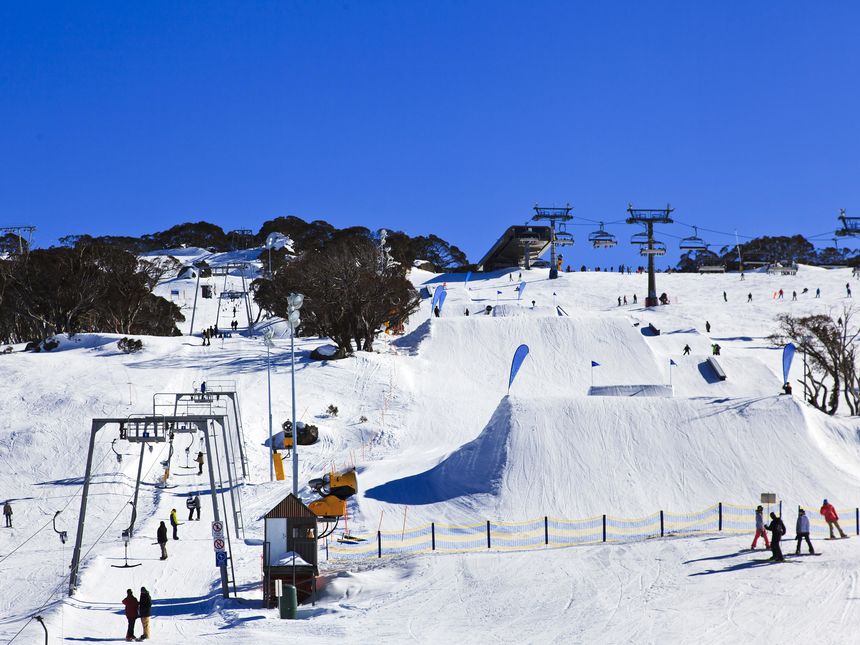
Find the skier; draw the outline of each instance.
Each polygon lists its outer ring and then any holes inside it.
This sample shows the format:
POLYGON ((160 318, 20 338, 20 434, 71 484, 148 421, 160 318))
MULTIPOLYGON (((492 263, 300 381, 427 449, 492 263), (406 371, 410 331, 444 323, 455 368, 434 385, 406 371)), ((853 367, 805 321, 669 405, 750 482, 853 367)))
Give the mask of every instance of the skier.
POLYGON ((793 290, 792 295, 792 300, 795 301, 797 300, 797 294, 796 290, 793 290))
POLYGON ((706 333, 710 333, 711 329, 711 325, 710 325, 709 321, 706 320, 706 333))
POLYGON ((161 521, 159 526, 157 530, 157 543, 159 544, 161 551, 161 560, 166 560, 168 556, 166 548, 167 538, 167 529, 165 525, 164 521, 161 521))
POLYGON ((141 587, 138 612, 142 625, 143 633, 138 639, 139 642, 150 638, 150 628, 151 606, 152 601, 149 592, 145 587, 141 587))
POLYGON ((633 294, 633 304, 637 304, 638 300, 637 299, 637 295, 635 294, 633 294))
POLYGON ((204 458, 203 453, 204 452, 200 451, 194 461, 198 464, 198 475, 202 475, 202 473, 204 462, 204 458))
POLYGON ((764 526, 763 515, 763 508, 760 504, 756 509, 755 518, 755 523, 756 529, 754 538, 751 546, 751 550, 755 549, 759 536, 764 538, 765 547, 769 549, 770 545, 764 526))
POLYGON ((852 292, 850 286, 851 285, 846 285, 847 297, 848 298, 852 298, 852 292))
POLYGON ((723 291, 723 294, 724 302, 727 302, 727 295, 725 291, 723 291))
POLYGON ((809 519, 806 515, 804 509, 800 508, 798 510, 798 518, 796 524, 796 535, 797 545, 795 553, 796 555, 800 555, 801 543, 804 538, 805 539, 809 549, 809 554, 815 554, 814 550, 810 540, 810 524, 809 519))
POLYGON ((200 505, 199 497, 195 495, 196 496, 190 497, 186 500, 186 506, 189 511, 189 521, 193 520, 193 517, 196 509, 197 516, 197 520, 201 519, 200 518, 200 505))
POLYGON ((740 274, 740 280, 743 281, 745 279, 744 274, 742 271, 740 274))
POLYGON ((764 528, 772 532, 771 545, 772 555, 771 560, 781 562, 785 560, 781 550, 780 543, 782 536, 786 533, 786 529, 782 520, 775 515, 772 511, 770 514, 771 522, 764 528))
POLYGON ((749 293, 748 294, 748 298, 747 302, 750 303, 752 300, 752 296, 751 292, 749 293))
POLYGON ((534 308, 536 303, 536 301, 534 300, 531 301, 532 305, 532 308, 534 308))
POLYGON ((779 299, 783 299, 784 294, 783 289, 780 288, 778 292, 778 297, 779 299))
POLYGON ((691 351, 689 344, 688 345, 687 343, 683 349, 683 355, 689 355, 691 351))
POLYGON ((838 522, 838 515, 833 505, 829 503, 827 499, 823 499, 823 504, 820 510, 820 513, 824 518, 828 525, 830 535, 830 539, 835 539, 833 528, 836 527, 840 534, 841 538, 846 538, 847 536, 842 530, 838 522))
POLYGON ((816 293, 815 298, 820 298, 821 291, 820 288, 816 288, 816 293))
POLYGON ((518 275, 518 280, 521 281, 522 279, 522 274, 520 271, 518 275))
POLYGON ((465 310, 465 314, 463 315, 468 316, 470 315, 469 309, 467 307, 465 310))
POLYGON ((626 305, 628 304, 628 302, 625 294, 623 297, 623 304, 626 305))
POLYGON ((712 354, 716 356, 720 355, 721 346, 718 344, 713 344, 712 347, 712 354))
POLYGON ((12 518, 13 512, 9 501, 5 501, 3 509, 3 514, 5 518, 5 527, 12 528, 12 518))
POLYGON ((621 306, 622 302, 620 295, 617 299, 618 306, 621 306))
POLYGON ((137 599, 133 594, 132 589, 127 589, 127 595, 122 602, 125 607, 125 613, 128 623, 127 632, 125 640, 128 641, 135 641, 134 626, 138 616, 138 612, 139 604, 137 599))
POLYGON ((173 539, 178 541, 178 528, 179 522, 176 513, 176 508, 172 509, 169 517, 170 521, 173 531, 173 539))
POLYGON ((200 390, 202 395, 205 395, 206 393, 206 382, 204 381, 202 382, 201 383, 200 390))
POLYGON ((509 274, 509 282, 512 282, 513 281, 512 274, 513 273, 509 274))
POLYGON ((438 318, 440 317, 440 310, 438 305, 437 304, 434 308, 434 316, 438 318))
POLYGON ((783 387, 783 393, 790 396, 792 395, 792 387, 790 383, 786 382, 783 387))

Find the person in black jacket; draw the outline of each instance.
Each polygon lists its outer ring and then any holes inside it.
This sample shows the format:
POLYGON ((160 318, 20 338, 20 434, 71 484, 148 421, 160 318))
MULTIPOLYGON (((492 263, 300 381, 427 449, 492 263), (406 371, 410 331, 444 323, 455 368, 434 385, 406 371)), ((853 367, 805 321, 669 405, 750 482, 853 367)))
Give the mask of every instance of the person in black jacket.
POLYGON ((765 528, 772 532, 771 543, 772 556, 770 560, 781 562, 785 559, 781 550, 780 541, 783 535, 785 535, 786 531, 785 525, 781 519, 777 517, 775 513, 771 512, 770 515, 771 521, 765 528))
POLYGON ((197 495, 190 497, 186 500, 186 506, 189 511, 189 521, 193 520, 195 511, 197 515, 197 520, 200 520, 200 512, 201 504, 198 496, 197 495))
POLYGON ((148 591, 145 587, 141 587, 138 609, 138 615, 141 620, 143 632, 138 641, 146 640, 150 638, 150 626, 151 608, 152 602, 151 597, 148 591))
POLYGON ((159 526, 157 530, 157 542, 160 546, 161 550, 161 560, 166 560, 168 556, 166 548, 167 540, 167 528, 164 522, 165 521, 161 521, 159 526))

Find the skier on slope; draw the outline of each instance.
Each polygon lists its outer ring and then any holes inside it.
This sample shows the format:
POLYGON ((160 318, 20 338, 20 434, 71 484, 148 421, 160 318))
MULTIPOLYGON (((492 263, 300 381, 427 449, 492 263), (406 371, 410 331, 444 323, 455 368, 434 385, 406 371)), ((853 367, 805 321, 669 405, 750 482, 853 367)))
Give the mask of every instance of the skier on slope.
POLYGON ((152 602, 151 597, 148 591, 145 587, 141 587, 138 609, 138 613, 142 624, 143 633, 138 639, 139 642, 150 638, 150 628, 151 608, 152 602))
POLYGON ((804 538, 805 539, 809 549, 809 554, 814 554, 815 552, 810 540, 810 524, 809 519, 806 515, 804 509, 800 508, 798 510, 798 516, 796 524, 796 536, 797 544, 795 554, 800 555, 801 543, 804 538))
POLYGON ((178 541, 178 527, 179 523, 178 521, 176 509, 172 509, 169 517, 170 521, 173 531, 173 539, 178 541))
POLYGON ((751 292, 749 293, 748 294, 748 298, 747 303, 752 302, 752 296, 751 292))
POLYGON ((202 451, 200 451, 194 461, 198 464, 198 475, 202 475, 202 473, 204 462, 204 456, 202 451))
POLYGON ((161 560, 166 560, 168 556, 166 548, 167 538, 167 529, 164 522, 165 521, 161 521, 159 526, 157 530, 157 543, 159 544, 161 551, 161 560))
POLYGON ((691 351, 689 344, 688 345, 687 343, 683 349, 683 355, 689 355, 691 351))
POLYGON ((725 291, 723 291, 723 294, 724 302, 727 302, 727 295, 725 291))
POLYGON ((435 317, 439 318, 440 316, 440 310, 438 305, 437 304, 434 308, 433 312, 435 317))
POLYGON ((127 619, 128 626, 127 627, 126 641, 135 641, 134 628, 138 615, 139 601, 134 597, 132 589, 127 589, 127 595, 122 602, 125 607, 125 615, 127 619))
POLYGON ((710 333, 711 329, 711 325, 710 325, 709 321, 706 320, 706 326, 705 324, 706 329, 706 333, 710 333))
POLYGON ((839 517, 833 505, 829 503, 827 499, 823 499, 823 504, 820 510, 820 513, 824 518, 828 525, 830 535, 830 539, 835 539, 833 527, 837 528, 840 534, 841 538, 846 538, 847 536, 841 528, 838 522, 839 517))
POLYGON ((12 528, 12 517, 13 513, 12 508, 9 501, 5 501, 3 508, 3 513, 5 520, 5 527, 12 528))
POLYGON ((751 546, 751 550, 755 549, 757 542, 760 537, 763 537, 766 549, 771 547, 764 527, 763 512, 763 508, 760 504, 756 509, 755 516, 755 526, 756 528, 754 538, 751 546))
POLYGON ((772 556, 770 560, 781 562, 785 561, 780 545, 780 541, 782 537, 786 532, 785 526, 782 520, 775 515, 772 511, 770 514, 771 522, 764 528, 772 532, 771 545, 772 556))
POLYGON ((186 506, 189 511, 189 521, 193 520, 195 511, 196 511, 198 521, 200 518, 200 508, 201 506, 199 498, 196 494, 195 496, 187 498, 186 502, 186 506))

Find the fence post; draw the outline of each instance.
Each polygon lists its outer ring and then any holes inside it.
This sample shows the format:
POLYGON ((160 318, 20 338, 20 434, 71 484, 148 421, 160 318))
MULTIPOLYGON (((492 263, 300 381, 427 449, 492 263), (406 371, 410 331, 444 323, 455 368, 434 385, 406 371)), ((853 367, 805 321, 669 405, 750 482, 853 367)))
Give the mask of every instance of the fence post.
POLYGON ((664 511, 660 509, 660 536, 664 538, 664 511))
POLYGON ((490 526, 490 522, 488 519, 486 523, 487 537, 487 548, 490 549, 491 547, 491 539, 490 526))
POLYGON ((548 520, 548 516, 545 516, 544 520, 545 538, 545 545, 549 544, 548 520))
POLYGON ((436 546, 435 533, 435 523, 431 523, 431 546, 433 551, 435 551, 436 546))
POLYGON ((607 537, 606 518, 606 514, 603 514, 602 519, 602 541, 606 543, 607 537))
POLYGON ((860 508, 855 508, 856 535, 860 535, 860 508))
POLYGON ((377 531, 378 549, 378 558, 382 558, 382 552, 381 535, 381 531, 377 531))
POLYGON ((723 522, 723 506, 722 502, 718 502, 718 511, 719 515, 718 520, 718 530, 722 532, 723 522))

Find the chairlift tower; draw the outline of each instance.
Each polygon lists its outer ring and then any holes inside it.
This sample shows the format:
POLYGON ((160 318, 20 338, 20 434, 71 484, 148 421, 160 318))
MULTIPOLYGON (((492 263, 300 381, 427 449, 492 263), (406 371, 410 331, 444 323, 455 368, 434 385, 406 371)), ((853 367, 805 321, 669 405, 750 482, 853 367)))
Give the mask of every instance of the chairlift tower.
POLYGON ((246 249, 249 245, 248 243, 253 237, 253 232, 249 229, 237 229, 229 232, 231 248, 234 251, 246 249))
POLYGON ((664 209, 637 209, 628 203, 628 217, 626 221, 629 224, 639 224, 645 227, 645 238, 640 248, 640 253, 648 256, 648 289, 645 301, 645 307, 658 306, 654 262, 654 255, 665 253, 665 246, 660 247, 660 243, 655 243, 653 224, 669 224, 674 223, 670 216, 674 209, 669 205, 664 209))
POLYGON ((24 255, 23 234, 27 233, 27 251, 29 252, 33 231, 34 233, 37 227, 30 225, 15 225, 0 227, 0 235, 14 234, 18 237, 19 245, 19 252, 24 255))
POLYGON ((533 221, 549 221, 551 230, 550 253, 551 253, 549 279, 556 279, 558 276, 558 270, 556 262, 556 245, 562 245, 573 244, 573 239, 561 239, 556 236, 556 222, 564 223, 569 221, 574 218, 570 213, 572 207, 568 204, 564 207, 540 207, 537 203, 534 207, 535 214, 532 218, 533 221))

